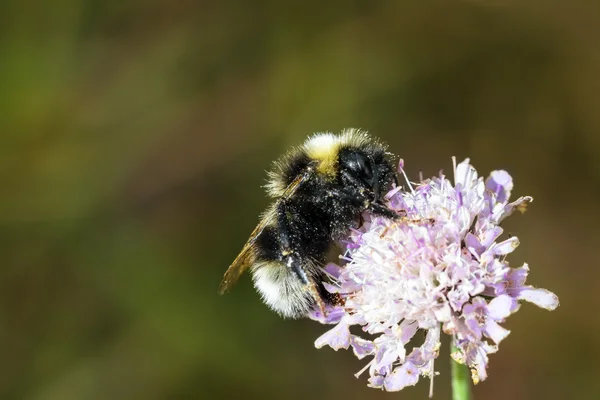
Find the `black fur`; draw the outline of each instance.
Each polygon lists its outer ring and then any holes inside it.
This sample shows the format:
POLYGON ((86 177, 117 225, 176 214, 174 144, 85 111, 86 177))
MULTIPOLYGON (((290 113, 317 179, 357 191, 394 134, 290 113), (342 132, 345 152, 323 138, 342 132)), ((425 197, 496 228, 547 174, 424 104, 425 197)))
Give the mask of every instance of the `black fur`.
POLYGON ((284 184, 287 186, 292 183, 295 178, 305 171, 312 161, 306 153, 302 151, 300 151, 289 158, 286 162, 281 168, 281 172, 284 184))

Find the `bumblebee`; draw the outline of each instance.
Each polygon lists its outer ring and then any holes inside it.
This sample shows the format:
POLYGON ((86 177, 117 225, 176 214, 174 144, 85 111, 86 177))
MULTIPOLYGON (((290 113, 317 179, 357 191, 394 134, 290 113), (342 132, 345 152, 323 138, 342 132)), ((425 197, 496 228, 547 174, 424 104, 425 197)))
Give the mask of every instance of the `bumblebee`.
POLYGON ((260 221, 240 253, 227 270, 218 291, 223 294, 234 284, 245 270, 250 269, 255 286, 265 303, 272 309, 284 317, 297 318, 305 316, 317 306, 323 311, 326 304, 336 303, 336 297, 325 290, 322 283, 327 278, 323 268, 327 255, 337 242, 347 236, 351 228, 360 224, 361 214, 369 210, 372 214, 397 219, 397 214, 382 203, 383 195, 397 178, 386 151, 386 147, 368 136, 366 132, 355 129, 346 129, 338 135, 330 133, 318 133, 309 138, 302 146, 291 150, 275 163, 268 175, 267 193, 275 200, 262 215, 260 221))

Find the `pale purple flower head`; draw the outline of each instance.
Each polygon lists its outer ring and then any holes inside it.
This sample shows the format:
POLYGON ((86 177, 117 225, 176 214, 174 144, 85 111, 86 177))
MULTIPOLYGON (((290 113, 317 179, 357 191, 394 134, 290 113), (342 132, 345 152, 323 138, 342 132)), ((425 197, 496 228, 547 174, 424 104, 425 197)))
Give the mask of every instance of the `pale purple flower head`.
MULTIPOLYGON (((516 237, 499 239, 504 230, 498 225, 516 210, 523 210, 533 198, 524 197, 508 202, 514 183, 506 171, 493 171, 487 179, 480 178, 467 159, 454 167, 454 183, 443 175, 422 181, 413 187, 409 182, 406 190, 394 189, 386 197, 389 207, 404 215, 397 221, 366 215, 364 226, 352 233, 344 257, 348 262, 343 268, 330 263, 326 269, 333 278, 333 284, 325 284, 328 291, 339 294, 346 304, 328 310, 326 317, 315 311, 311 318, 336 326, 316 340, 315 346, 319 348, 327 345, 335 349, 351 347, 359 359, 370 357, 370 361, 357 375, 369 370, 369 386, 394 391, 416 384, 421 376, 433 378, 435 374, 434 362, 439 354, 441 332, 451 335, 457 350, 452 356, 458 362, 467 364, 471 370, 473 383, 477 383, 487 378, 488 354, 496 352, 499 344, 510 332, 500 325, 508 316, 517 311, 523 299, 550 311, 559 305, 557 296, 544 289, 537 289, 524 283, 530 268, 525 264, 519 268, 511 268, 505 258, 520 244, 516 237), (352 325, 361 327, 365 337, 349 332, 352 325), (416 335, 421 330, 426 334, 416 335)), ((404 173, 402 163, 399 170, 404 173)))

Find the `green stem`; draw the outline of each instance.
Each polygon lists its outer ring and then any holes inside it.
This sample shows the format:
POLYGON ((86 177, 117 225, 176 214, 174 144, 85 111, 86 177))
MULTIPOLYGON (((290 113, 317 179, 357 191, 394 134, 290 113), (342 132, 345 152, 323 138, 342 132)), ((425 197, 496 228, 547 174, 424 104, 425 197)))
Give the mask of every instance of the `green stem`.
MULTIPOLYGON (((452 400, 471 400, 471 395, 469 370, 466 364, 460 364, 451 358, 451 368, 452 400)), ((451 355, 459 350, 454 346, 454 342, 451 338, 451 355)))

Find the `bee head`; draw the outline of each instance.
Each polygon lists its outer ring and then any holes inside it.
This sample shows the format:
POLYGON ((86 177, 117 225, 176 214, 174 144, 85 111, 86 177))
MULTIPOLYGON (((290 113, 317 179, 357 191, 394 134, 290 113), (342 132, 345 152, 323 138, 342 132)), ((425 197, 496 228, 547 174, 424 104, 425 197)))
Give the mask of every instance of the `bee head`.
POLYGON ((342 149, 339 154, 339 164, 341 173, 341 178, 344 184, 366 189, 373 194, 373 199, 376 203, 388 188, 394 178, 393 168, 390 163, 386 158, 383 149, 352 149, 342 149))

